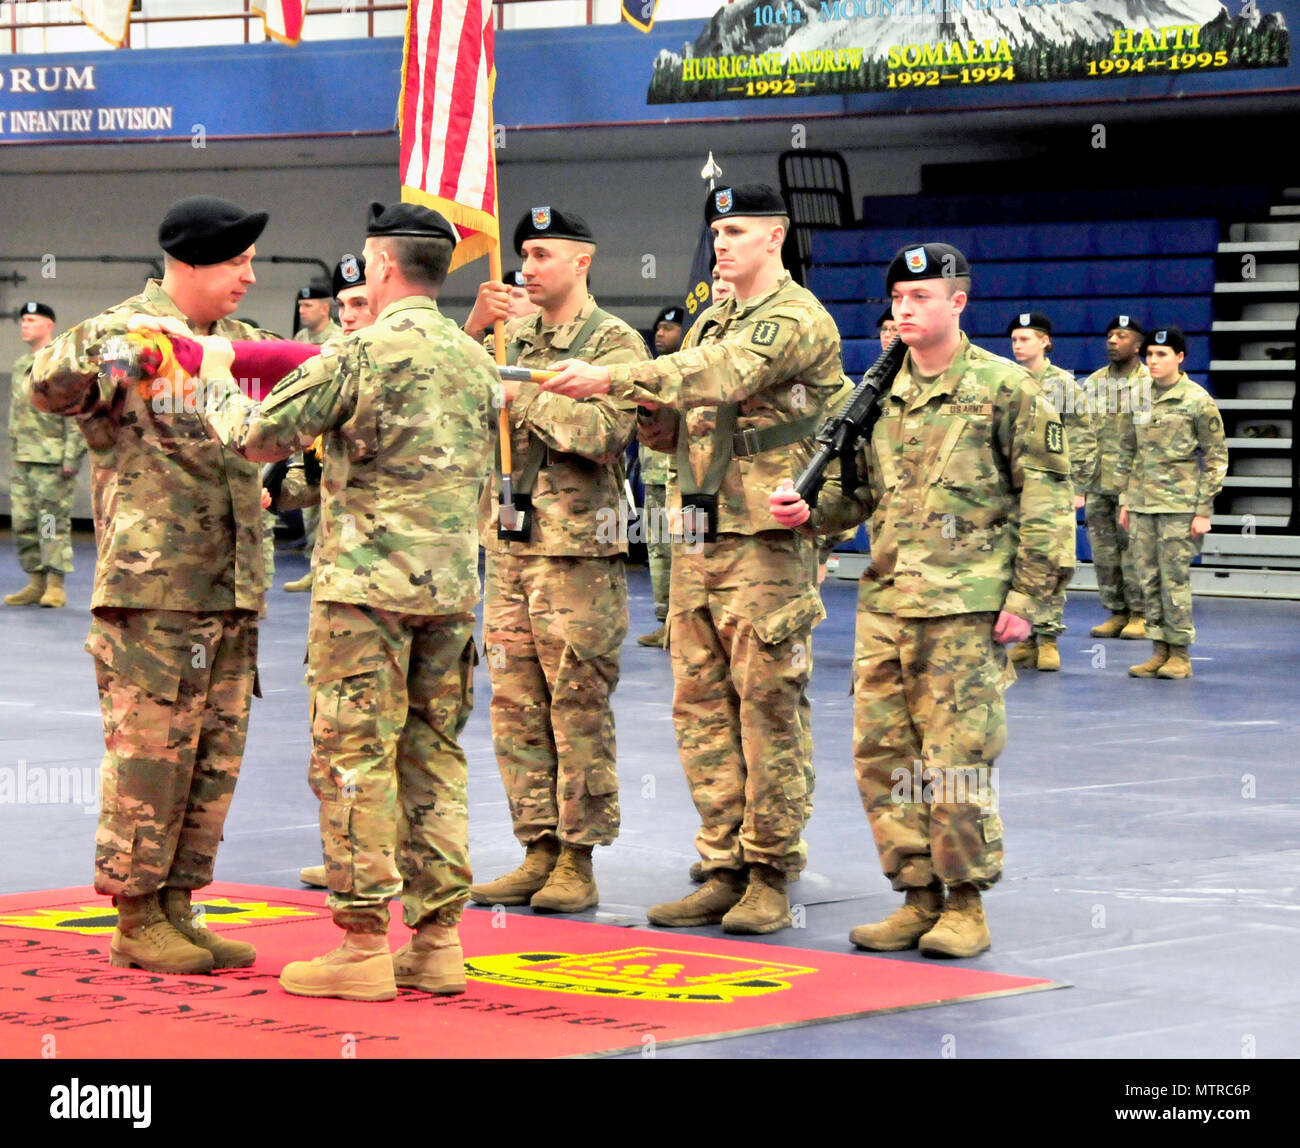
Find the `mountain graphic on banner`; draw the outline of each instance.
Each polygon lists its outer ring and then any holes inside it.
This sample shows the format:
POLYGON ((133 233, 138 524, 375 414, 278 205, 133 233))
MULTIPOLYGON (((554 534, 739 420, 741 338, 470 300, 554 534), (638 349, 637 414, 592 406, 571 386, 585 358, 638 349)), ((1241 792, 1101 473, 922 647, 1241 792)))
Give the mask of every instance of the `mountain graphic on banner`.
POLYGON ((1283 14, 1265 12, 1253 1, 1234 16, 1217 0, 1096 0, 1092 3, 1023 4, 1012 0, 748 0, 721 8, 682 53, 663 50, 655 61, 648 103, 790 95, 817 95, 916 86, 916 78, 899 82, 899 71, 994 63, 1008 66, 978 79, 1012 81, 1083 79, 1110 75, 1175 74, 1180 71, 1280 66, 1289 62, 1289 43, 1283 14), (1158 53, 1196 53, 1197 61, 1169 61, 1158 53))

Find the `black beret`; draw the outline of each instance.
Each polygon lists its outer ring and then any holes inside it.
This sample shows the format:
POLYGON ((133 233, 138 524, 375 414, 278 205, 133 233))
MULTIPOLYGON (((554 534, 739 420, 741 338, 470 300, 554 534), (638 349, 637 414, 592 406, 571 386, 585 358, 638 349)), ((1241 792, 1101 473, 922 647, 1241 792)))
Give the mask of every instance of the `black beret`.
POLYGON ((1006 333, 1009 337, 1016 329, 1033 329, 1048 335, 1052 334, 1052 324, 1046 315, 1040 312, 1033 311, 1019 312, 1008 324, 1006 333))
POLYGON ((454 244, 459 243, 459 236, 448 221, 436 211, 416 204, 398 203, 387 206, 377 202, 370 202, 366 235, 377 237, 402 236, 445 239, 454 244))
POLYGON ((332 279, 333 294, 336 298, 342 291, 353 287, 366 285, 365 272, 366 263, 364 257, 349 253, 344 255, 334 269, 332 279))
POLYGON ((319 280, 313 280, 309 285, 299 289, 298 300, 328 299, 332 297, 329 284, 319 280))
POLYGON ((886 323, 895 321, 892 311, 892 304, 884 309, 878 317, 876 321, 876 325, 878 329, 883 328, 886 323))
POLYGON ((56 317, 54 310, 49 305, 35 301, 28 301, 23 306, 21 310, 21 315, 39 315, 54 321, 56 317))
POLYGON ((661 309, 654 322, 652 329, 656 328, 662 323, 668 323, 682 325, 684 321, 685 309, 681 306, 667 306, 661 309))
POLYGON ((1144 339, 1141 349, 1143 355, 1153 345, 1165 346, 1177 353, 1186 353, 1186 342, 1184 334, 1180 328, 1173 326, 1159 328, 1155 328, 1144 339))
POLYGON ((745 184, 732 187, 717 188, 709 193, 705 207, 705 222, 709 225, 721 216, 760 217, 789 216, 789 209, 778 191, 767 184, 745 184))
POLYGON ((513 287, 522 288, 526 286, 523 274, 521 270, 512 270, 504 274, 502 282, 509 287, 513 287))
POLYGON ((1118 329, 1134 331, 1141 335, 1145 332, 1140 322, 1131 315, 1119 314, 1110 320, 1106 326, 1104 333, 1108 334, 1112 330, 1118 329))
POLYGON ((522 243, 529 239, 540 238, 557 238, 595 244, 595 238, 585 220, 573 213, 565 213, 547 206, 538 206, 533 208, 521 218, 514 231, 514 250, 522 256, 522 243))
POLYGON ((264 212, 247 213, 233 203, 212 196, 194 196, 179 201, 170 207, 159 227, 158 238, 161 250, 181 261, 195 266, 213 265, 236 257, 252 246, 264 229, 269 216, 264 212))
POLYGON ((971 270, 964 254, 956 248, 946 243, 928 243, 901 248, 893 258, 886 272, 886 291, 890 290, 899 279, 913 281, 940 278, 952 278, 971 275, 971 270))

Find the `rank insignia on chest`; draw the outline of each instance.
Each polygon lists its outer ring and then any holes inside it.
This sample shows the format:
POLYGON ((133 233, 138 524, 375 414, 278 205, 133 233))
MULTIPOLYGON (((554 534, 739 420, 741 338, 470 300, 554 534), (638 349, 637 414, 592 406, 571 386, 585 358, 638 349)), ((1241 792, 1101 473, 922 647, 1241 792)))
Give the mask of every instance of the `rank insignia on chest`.
POLYGON ((1063 453, 1064 447, 1063 425, 1059 422, 1053 421, 1046 424, 1046 448, 1049 453, 1063 453))
POLYGON ((777 322, 770 320, 762 320, 755 325, 751 337, 751 343, 760 346, 768 346, 772 345, 780 331, 780 326, 777 322))

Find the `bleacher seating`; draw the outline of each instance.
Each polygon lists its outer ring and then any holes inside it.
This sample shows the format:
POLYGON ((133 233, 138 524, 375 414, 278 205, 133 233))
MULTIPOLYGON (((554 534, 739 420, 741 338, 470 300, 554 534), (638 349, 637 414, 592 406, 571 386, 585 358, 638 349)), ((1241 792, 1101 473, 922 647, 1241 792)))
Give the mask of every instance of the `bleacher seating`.
POLYGON ((1103 326, 1117 314, 1132 314, 1145 324, 1176 324, 1188 334, 1188 372, 1202 380, 1209 363, 1218 221, 1210 217, 1177 219, 1121 219, 1095 223, 1061 222, 951 226, 940 230, 897 227, 820 232, 814 238, 809 287, 827 306, 840 328, 846 372, 860 375, 879 353, 875 322, 885 303, 883 283, 887 262, 902 245, 942 236, 965 252, 973 264, 972 298, 962 327, 984 347, 1009 355, 1005 324, 1020 310, 1041 310, 1054 321, 1053 362, 1082 375, 1104 364, 1103 326))

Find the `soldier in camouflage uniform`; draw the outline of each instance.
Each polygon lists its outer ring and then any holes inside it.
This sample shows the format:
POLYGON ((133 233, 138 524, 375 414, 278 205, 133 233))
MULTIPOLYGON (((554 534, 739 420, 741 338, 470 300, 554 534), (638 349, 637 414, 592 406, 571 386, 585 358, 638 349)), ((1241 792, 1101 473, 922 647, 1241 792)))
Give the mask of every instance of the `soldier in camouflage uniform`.
MULTIPOLYGON (((1065 540, 1072 534, 1069 454, 1058 415, 1026 370, 970 344, 959 328, 971 281, 965 256, 947 244, 928 243, 899 251, 885 278, 908 354, 888 394, 858 469, 866 478, 850 497, 827 483, 811 522, 822 533, 871 516, 872 560, 861 581, 855 652, 855 770, 883 870, 896 890, 905 892, 905 905, 882 922, 855 928, 849 936, 858 948, 884 952, 917 947, 930 956, 972 957, 991 945, 980 894, 1001 877, 1003 832, 991 768, 1006 741, 1004 691, 1015 677, 1002 645, 1026 637, 1070 572, 1062 564, 1065 540)), ((794 527, 809 520, 808 506, 792 489, 776 491, 771 501, 776 519, 794 527)))
POLYGON ((1088 376, 1083 385, 1089 394, 1098 444, 1097 474, 1086 493, 1085 514, 1088 536, 1101 604, 1111 612, 1110 618, 1090 630, 1091 636, 1135 640, 1145 637, 1143 594, 1130 548, 1128 531, 1120 527, 1118 494, 1121 489, 1116 472, 1122 440, 1132 425, 1134 413, 1150 412, 1152 380, 1138 352, 1144 335, 1142 326, 1132 315, 1118 314, 1108 322, 1105 338, 1109 363, 1088 376))
MULTIPOLYGON (((301 326, 294 337, 296 341, 321 346, 343 334, 343 329, 331 318, 330 285, 314 281, 299 290, 297 304, 301 326)), ((320 518, 319 502, 308 500, 296 507, 301 511, 305 542, 304 552, 310 557, 314 549, 320 518)), ((313 585, 313 574, 310 569, 305 575, 285 583, 282 588, 286 593, 309 592, 313 585)), ((301 456, 296 463, 301 467, 301 456)))
MULTIPOLYGON (((637 637, 638 645, 663 648, 665 638, 671 570, 671 542, 664 528, 667 510, 667 488, 672 470, 670 453, 653 450, 641 442, 638 446, 641 476, 644 492, 643 522, 655 616, 660 624, 653 632, 637 637)), ((656 355, 671 354, 680 348, 683 335, 684 307, 671 305, 660 310, 653 327, 656 355)))
POLYGON ((309 678, 312 702, 311 784, 321 801, 321 832, 333 921, 346 932, 342 946, 325 956, 286 965, 279 982, 290 994, 372 1001, 394 998, 398 984, 440 994, 464 992, 465 979, 458 927, 471 876, 467 839, 466 760, 458 740, 472 708, 474 606, 479 597, 475 530, 478 504, 490 463, 496 371, 486 352, 439 313, 435 301, 450 264, 456 234, 440 215, 420 206, 371 204, 365 249, 367 287, 374 324, 331 345, 281 381, 259 407, 242 397, 233 382, 210 381, 229 359, 211 346, 203 364, 209 392, 205 418, 211 432, 243 457, 273 462, 323 436, 322 523, 309 630, 309 678), (389 900, 400 894, 413 939, 394 955, 388 950, 389 900))
POLYGON ((28 586, 4 598, 6 605, 56 607, 66 606, 65 577, 72 569, 71 514, 77 472, 87 446, 75 422, 39 411, 31 402, 30 370, 36 354, 51 341, 56 314, 48 305, 30 300, 22 309, 19 331, 29 351, 14 362, 11 377, 11 400, 9 421, 11 472, 10 495, 13 533, 19 561, 29 580, 28 586))
POLYGON ((650 908, 650 922, 668 927, 719 924, 730 933, 771 933, 791 924, 786 877, 804 865, 802 833, 811 805, 812 769, 806 686, 811 670, 811 630, 825 615, 815 583, 816 546, 813 539, 786 529, 769 513, 768 496, 781 481, 797 475, 810 457, 810 441, 830 400, 841 391, 840 339, 833 320, 809 292, 792 282, 779 257, 789 223, 786 205, 770 186, 746 185, 711 192, 706 207, 720 273, 735 286, 735 295, 698 318, 682 350, 649 363, 608 368, 571 361, 547 387, 578 396, 601 392, 661 408, 668 439, 676 438, 677 479, 671 496, 673 516, 682 513, 682 542, 674 541, 668 632, 675 686, 673 713, 680 755, 703 826, 696 839, 707 881, 689 897, 650 908))
MULTIPOLYGON (((195 420, 161 399, 156 380, 120 383, 101 375, 98 358, 106 340, 124 333, 132 316, 170 317, 178 330, 243 339, 271 337, 230 318, 253 282, 253 245, 268 218, 212 197, 196 197, 172 205, 158 230, 166 261, 163 280, 150 280, 142 293, 76 326, 41 351, 31 371, 32 397, 37 408, 75 418, 91 448, 93 501, 98 549, 87 650, 95 660, 107 750, 102 769, 102 806, 96 838, 95 889, 113 897, 120 921, 111 941, 111 963, 168 973, 190 973, 252 964, 254 947, 218 937, 191 924, 190 893, 210 883, 219 841, 239 772, 256 675, 257 623, 263 604, 258 468, 209 440, 195 420)), ((180 374, 172 362, 161 373, 180 374)))
POLYGON ((1193 677, 1189 649, 1194 640, 1190 567, 1211 527, 1214 498, 1221 492, 1229 461, 1222 418, 1211 396, 1181 370, 1187 348, 1182 331, 1175 327, 1156 328, 1144 341, 1143 350, 1153 386, 1150 413, 1133 418, 1124 435, 1116 470, 1120 489, 1120 524, 1131 531, 1131 546, 1145 601, 1145 632, 1154 642, 1153 654, 1146 662, 1129 668, 1130 677, 1180 679, 1193 677))
MULTIPOLYGON (((1049 318, 1040 312, 1021 312, 1011 320, 1007 329, 1015 361, 1031 373, 1062 422, 1070 458, 1075 511, 1085 506, 1085 494, 1095 477, 1097 462, 1097 443, 1087 390, 1078 384, 1071 373, 1053 364, 1046 354, 1051 346, 1052 327, 1049 318)), ((1050 672, 1059 671, 1061 665, 1057 640, 1065 631, 1064 621, 1065 591, 1064 587, 1048 604, 1041 622, 1035 624, 1031 636, 1011 649, 1009 655, 1011 663, 1050 672)), ((1078 548, 1073 534, 1062 557, 1063 566, 1073 569, 1078 548)))
MULTIPOLYGON (((532 497, 522 538, 498 538, 499 489, 485 492, 481 513, 481 539, 486 553, 484 643, 493 690, 490 712, 494 746, 516 837, 527 852, 520 867, 470 890, 472 899, 483 904, 529 905, 541 912, 579 912, 599 902, 592 870, 593 847, 613 844, 619 825, 615 732, 611 701, 620 673, 620 649, 628 629, 622 456, 635 431, 635 404, 606 397, 580 402, 544 391, 534 383, 507 383, 515 489, 532 497)), ((649 358, 642 337, 626 323, 599 310, 586 285, 596 241, 580 216, 540 206, 521 218, 513 240, 537 312, 505 326, 508 361, 541 370, 578 352, 606 364, 635 363, 649 358)), ((504 316, 495 292, 483 291, 466 328, 477 330, 504 316)))

